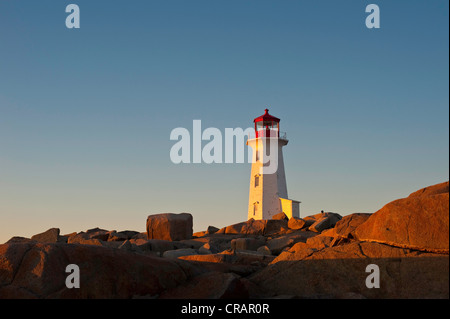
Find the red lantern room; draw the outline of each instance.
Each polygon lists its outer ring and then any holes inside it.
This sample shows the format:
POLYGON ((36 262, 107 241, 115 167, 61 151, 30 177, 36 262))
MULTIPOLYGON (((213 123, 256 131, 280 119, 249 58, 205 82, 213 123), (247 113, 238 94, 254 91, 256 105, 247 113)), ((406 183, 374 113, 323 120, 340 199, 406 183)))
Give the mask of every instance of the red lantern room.
POLYGON ((269 114, 268 109, 265 109, 265 114, 254 119, 255 126, 255 130, 256 138, 261 137, 279 137, 279 125, 280 119, 273 116, 269 114))

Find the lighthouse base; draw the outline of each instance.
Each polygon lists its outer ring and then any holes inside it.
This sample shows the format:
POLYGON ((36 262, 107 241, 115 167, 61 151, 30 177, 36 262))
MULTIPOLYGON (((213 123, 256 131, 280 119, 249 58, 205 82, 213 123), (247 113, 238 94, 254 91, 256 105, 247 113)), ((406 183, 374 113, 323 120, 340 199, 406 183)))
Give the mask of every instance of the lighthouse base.
POLYGON ((264 207, 261 207, 261 211, 259 211, 259 202, 255 202, 254 204, 249 207, 248 219, 261 220, 265 220, 272 219, 276 215, 280 213, 284 213, 289 219, 293 217, 300 218, 300 201, 284 198, 276 197, 272 198, 272 202, 267 203, 271 205, 271 209, 265 208, 265 213, 263 210, 264 207))

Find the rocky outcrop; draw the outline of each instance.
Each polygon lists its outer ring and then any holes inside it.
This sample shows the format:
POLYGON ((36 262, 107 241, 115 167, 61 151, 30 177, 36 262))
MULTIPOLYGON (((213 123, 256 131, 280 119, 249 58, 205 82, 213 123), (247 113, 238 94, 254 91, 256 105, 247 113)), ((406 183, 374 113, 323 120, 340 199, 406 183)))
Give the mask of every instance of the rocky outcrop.
POLYGON ((141 255, 117 249, 87 245, 53 243, 47 244, 34 242, 36 243, 12 244, 0 245, 0 299, 7 298, 130 298, 138 296, 156 296, 166 290, 177 286, 187 281, 191 275, 199 274, 199 270, 192 265, 182 261, 141 255), (64 283, 68 274, 64 271, 69 264, 77 264, 80 269, 80 289, 68 289, 64 283))
POLYGON ((293 295, 299 298, 352 298, 356 296, 364 298, 448 298, 449 294, 449 261, 448 256, 425 253, 374 243, 353 242, 348 244, 334 247, 327 247, 319 250, 309 249, 305 243, 303 248, 295 247, 288 258, 288 253, 281 255, 268 266, 259 272, 248 278, 257 288, 250 293, 261 298, 267 298, 279 295, 293 295), (379 289, 369 289, 365 284, 368 274, 365 267, 370 264, 376 264, 380 270, 381 285, 379 289))
POLYGON ((438 252, 449 253, 449 182, 428 187, 413 193, 408 197, 403 199, 399 199, 389 203, 375 213, 365 222, 356 228, 355 233, 355 237, 361 241, 367 241, 383 243, 394 246, 432 252, 438 252))
POLYGON ((250 220, 218 229, 210 226, 207 230, 192 234, 192 214, 162 214, 148 216, 146 233, 95 228, 61 236, 56 227, 30 238, 14 237, 0 247, 0 298, 249 298, 390 298, 449 298, 448 213, 448 182, 421 189, 406 198, 389 203, 374 214, 355 213, 342 216, 335 213, 321 213, 301 218, 286 219, 282 214, 271 220, 250 220), (65 287, 65 267, 69 264, 79 264, 81 275, 81 289, 69 289, 65 287), (371 264, 379 266, 381 287, 372 290, 366 286, 366 267, 371 264))

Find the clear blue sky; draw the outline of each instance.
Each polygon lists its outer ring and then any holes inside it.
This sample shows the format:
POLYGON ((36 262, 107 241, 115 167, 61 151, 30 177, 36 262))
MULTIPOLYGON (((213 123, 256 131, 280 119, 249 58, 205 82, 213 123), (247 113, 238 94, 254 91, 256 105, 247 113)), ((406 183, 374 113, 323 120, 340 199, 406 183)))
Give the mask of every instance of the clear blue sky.
POLYGON ((170 1, 10 1, 0 0, 0 243, 15 235, 28 237, 51 227, 60 227, 63 234, 95 227, 144 231, 147 214, 165 212, 189 212, 194 215, 194 231, 204 230, 209 224, 219 227, 246 220, 250 164, 173 164, 169 158, 171 130, 177 127, 191 128, 193 119, 201 119, 203 127, 247 127, 268 107, 271 113, 281 119, 281 129, 287 132, 290 140, 284 151, 289 197, 302 201, 301 216, 311 215, 323 209, 344 215, 356 212, 374 212, 391 200, 403 197, 420 188, 449 180, 449 82, 448 1, 278 1, 272 0, 170 1), (370 30, 365 27, 365 6, 371 3, 379 4, 381 12, 381 29, 370 30), (65 6, 71 3, 79 4, 81 12, 81 29, 65 28, 65 6))

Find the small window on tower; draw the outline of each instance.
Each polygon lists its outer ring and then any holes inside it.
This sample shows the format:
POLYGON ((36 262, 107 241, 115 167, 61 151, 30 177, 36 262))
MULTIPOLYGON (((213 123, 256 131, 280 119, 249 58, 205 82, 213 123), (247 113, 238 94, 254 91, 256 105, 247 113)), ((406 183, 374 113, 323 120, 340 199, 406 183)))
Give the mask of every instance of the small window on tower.
POLYGON ((259 151, 257 149, 255 156, 256 154, 256 161, 259 161, 260 155, 259 151))
POLYGON ((259 185, 259 176, 255 176, 255 187, 258 187, 259 185))

